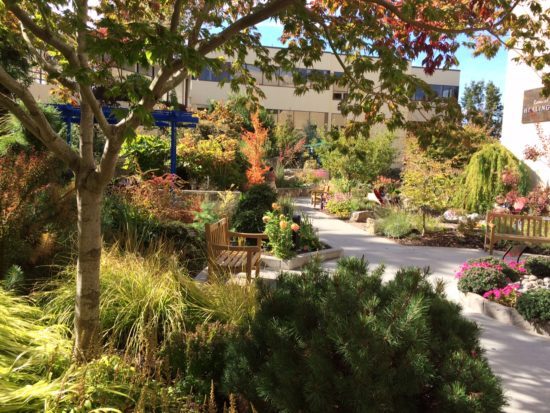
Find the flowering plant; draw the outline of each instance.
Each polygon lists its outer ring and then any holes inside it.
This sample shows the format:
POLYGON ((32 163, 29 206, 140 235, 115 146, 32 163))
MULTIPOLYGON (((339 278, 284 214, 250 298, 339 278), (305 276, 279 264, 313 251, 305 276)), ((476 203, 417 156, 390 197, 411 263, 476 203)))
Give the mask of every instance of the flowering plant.
POLYGON ((519 280, 520 275, 526 273, 526 269, 524 267, 524 262, 517 263, 512 261, 505 261, 492 257, 484 257, 482 258, 469 260, 461 265, 459 269, 455 274, 455 278, 461 279, 471 268, 493 269, 503 274, 503 276, 511 281, 515 281, 519 280))
POLYGON ((509 284, 502 288, 499 288, 488 291, 483 294, 483 297, 490 300, 509 307, 515 307, 518 297, 522 294, 518 290, 520 287, 520 283, 515 283, 513 284, 509 284))
POLYGON ((300 231, 300 226, 292 221, 288 216, 280 213, 280 208, 277 203, 272 206, 274 210, 266 213, 263 217, 263 222, 266 224, 265 229, 265 234, 268 236, 269 240, 268 244, 274 256, 283 259, 288 259, 295 255, 292 233, 300 231))

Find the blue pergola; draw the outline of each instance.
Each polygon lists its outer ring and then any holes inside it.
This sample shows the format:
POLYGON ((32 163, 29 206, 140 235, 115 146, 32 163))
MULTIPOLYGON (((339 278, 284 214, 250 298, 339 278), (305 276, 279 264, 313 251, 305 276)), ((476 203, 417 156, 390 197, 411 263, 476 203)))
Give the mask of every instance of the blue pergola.
MULTIPOLYGON (((198 118, 192 116, 191 112, 156 110, 151 112, 156 126, 166 128, 171 127, 171 133, 170 168, 171 173, 176 173, 176 129, 181 127, 186 128, 194 128, 198 122, 198 118)), ((53 106, 59 111, 63 120, 67 125, 67 142, 70 143, 71 139, 71 125, 80 123, 81 112, 80 107, 76 107, 69 104, 54 104, 53 106)), ((110 124, 115 124, 121 120, 116 115, 116 113, 125 109, 106 107, 102 107, 103 114, 110 124)))

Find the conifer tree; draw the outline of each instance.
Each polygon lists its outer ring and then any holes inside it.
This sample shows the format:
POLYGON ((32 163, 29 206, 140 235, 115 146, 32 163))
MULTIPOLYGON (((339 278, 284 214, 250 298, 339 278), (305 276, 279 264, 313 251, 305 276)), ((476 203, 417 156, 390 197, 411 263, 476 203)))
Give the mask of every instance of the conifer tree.
POLYGON ((238 343, 233 345, 227 356, 228 364, 225 375, 226 392, 240 392, 261 412, 423 412, 499 412, 504 404, 503 393, 498 380, 491 371, 480 347, 477 326, 461 316, 459 306, 445 299, 440 285, 436 291, 426 279, 426 272, 415 268, 401 269, 392 282, 382 284, 383 267, 370 271, 364 261, 356 258, 347 258, 340 261, 333 276, 314 265, 301 274, 282 274, 275 288, 265 285, 261 288, 256 316, 238 343))

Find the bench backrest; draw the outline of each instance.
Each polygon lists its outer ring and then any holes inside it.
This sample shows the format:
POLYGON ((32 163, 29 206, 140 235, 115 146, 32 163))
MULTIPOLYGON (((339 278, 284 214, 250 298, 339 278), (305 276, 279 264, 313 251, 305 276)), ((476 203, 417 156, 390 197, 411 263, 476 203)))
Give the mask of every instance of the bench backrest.
POLYGON ((228 219, 225 217, 214 223, 210 224, 205 224, 205 234, 207 247, 209 255, 211 252, 210 245, 229 245, 229 240, 228 231, 229 233, 228 219))
POLYGON ((550 238, 550 217, 523 215, 517 215, 502 213, 489 213, 487 217, 487 224, 494 224, 494 230, 495 234, 507 235, 511 235, 528 238, 550 238))

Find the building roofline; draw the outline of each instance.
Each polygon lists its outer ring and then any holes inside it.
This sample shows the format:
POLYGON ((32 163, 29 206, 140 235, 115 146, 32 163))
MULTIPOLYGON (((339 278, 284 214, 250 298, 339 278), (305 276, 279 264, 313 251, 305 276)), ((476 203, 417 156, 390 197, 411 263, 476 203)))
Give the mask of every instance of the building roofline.
MULTIPOLYGON (((262 45, 265 47, 269 49, 273 49, 280 50, 286 49, 285 47, 279 46, 272 46, 262 45)), ((457 72, 461 72, 461 69, 436 69, 437 71, 441 71, 446 72, 446 71, 457 72)), ((411 68, 421 69, 425 69, 424 68, 423 66, 415 65, 411 65, 411 68)), ((334 57, 335 53, 331 51, 330 51, 323 51, 324 54, 333 55, 334 57)), ((373 56, 373 58, 377 58, 375 57, 373 56)))

